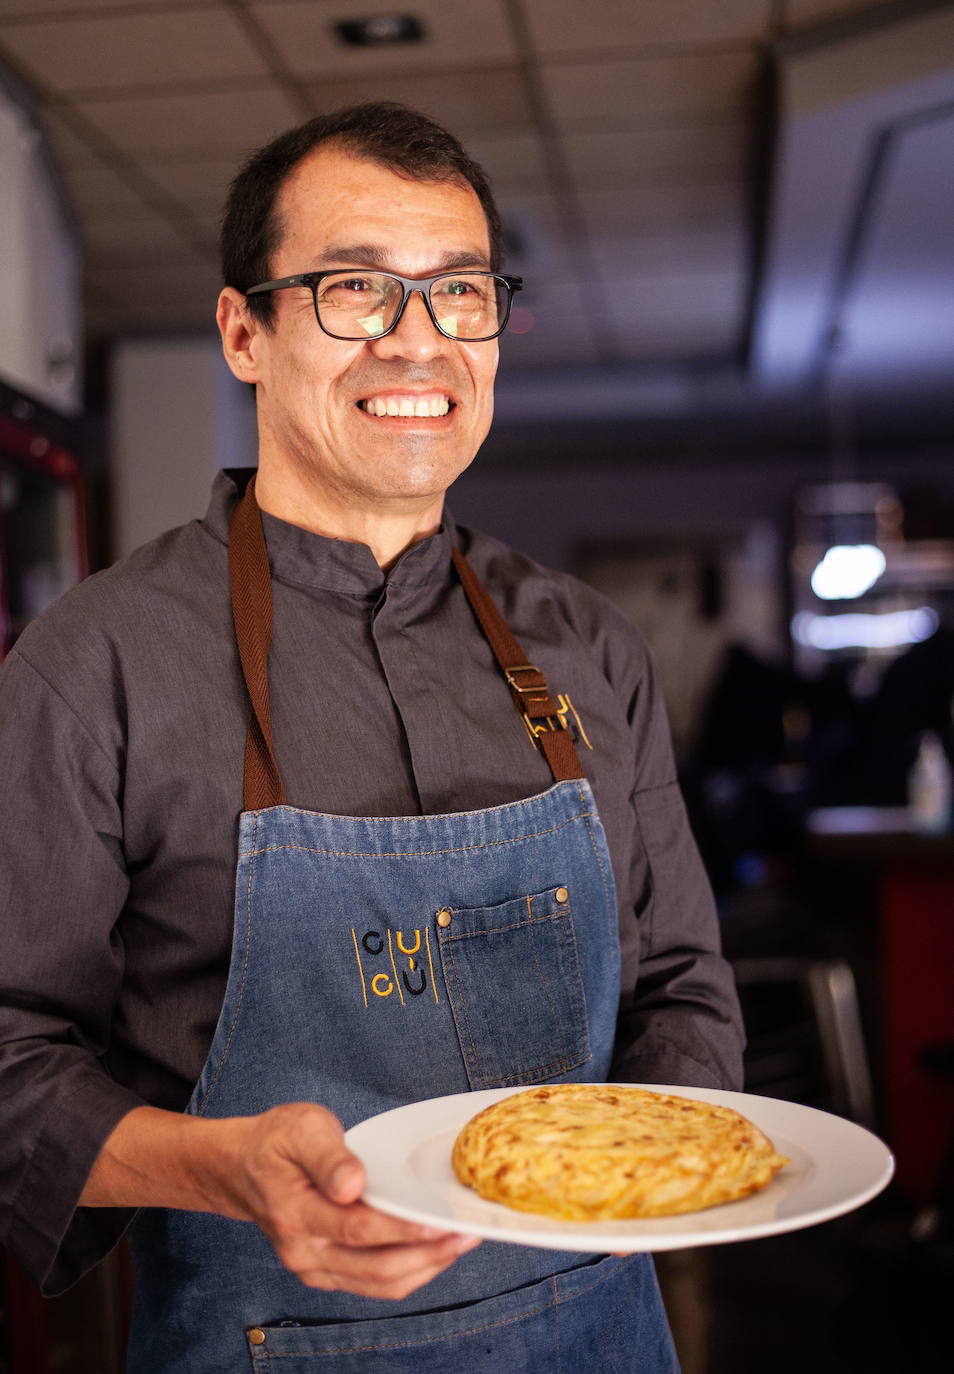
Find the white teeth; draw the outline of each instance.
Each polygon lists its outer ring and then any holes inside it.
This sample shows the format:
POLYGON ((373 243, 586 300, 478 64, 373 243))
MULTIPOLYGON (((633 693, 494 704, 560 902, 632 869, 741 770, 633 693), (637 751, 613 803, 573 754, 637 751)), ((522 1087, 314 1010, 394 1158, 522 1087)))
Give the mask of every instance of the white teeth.
POLYGON ((378 417, 387 416, 396 416, 408 418, 420 418, 441 417, 449 413, 450 403, 446 397, 419 398, 409 397, 372 397, 360 403, 367 413, 378 417))

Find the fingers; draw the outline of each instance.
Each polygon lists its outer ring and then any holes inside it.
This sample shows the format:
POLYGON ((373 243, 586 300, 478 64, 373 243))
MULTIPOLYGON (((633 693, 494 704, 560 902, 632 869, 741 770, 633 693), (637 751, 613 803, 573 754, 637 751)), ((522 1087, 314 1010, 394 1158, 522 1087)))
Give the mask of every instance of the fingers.
POLYGON ((387 1297, 403 1296, 425 1283, 478 1243, 477 1239, 445 1233, 381 1213, 362 1202, 341 1206, 332 1203, 315 1190, 305 1205, 292 1212, 283 1211, 266 1230, 282 1263, 306 1285, 327 1289, 343 1289, 366 1296, 387 1297))
POLYGON ((357 1248, 328 1243, 317 1250, 314 1263, 306 1262, 294 1270, 301 1281, 308 1286, 326 1290, 339 1289, 365 1296, 398 1301, 429 1282, 461 1256, 479 1244, 479 1238, 451 1235, 438 1240, 415 1245, 407 1244, 368 1248, 357 1248))
POLYGON ((360 1200, 365 1184, 364 1166, 346 1147, 342 1125, 331 1113, 312 1104, 287 1104, 246 1121, 242 1166, 249 1215, 272 1243, 282 1263, 306 1285, 327 1290, 342 1289, 359 1295, 393 1299, 405 1296, 426 1283, 479 1242, 381 1213, 360 1200))
POLYGON ((380 1212, 361 1201, 343 1205, 333 1203, 315 1190, 305 1198, 298 1198, 291 1209, 282 1203, 276 1215, 276 1229, 286 1237, 315 1237, 347 1248, 369 1250, 396 1245, 416 1245, 445 1239, 450 1234, 380 1212))

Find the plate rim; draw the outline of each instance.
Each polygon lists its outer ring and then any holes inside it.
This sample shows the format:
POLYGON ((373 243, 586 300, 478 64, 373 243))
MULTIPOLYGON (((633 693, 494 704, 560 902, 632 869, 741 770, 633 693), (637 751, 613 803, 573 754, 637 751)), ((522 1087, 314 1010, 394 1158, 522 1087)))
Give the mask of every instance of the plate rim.
MULTIPOLYGON (((763 1110, 820 1124, 870 1153, 871 1177, 860 1189, 823 1205, 780 1217, 709 1230, 638 1231, 625 1228, 669 1221, 686 1225, 694 1216, 715 1213, 736 1203, 732 1202, 671 1217, 595 1222, 562 1221, 522 1212, 480 1198, 481 1205, 492 1210, 488 1220, 448 1216, 403 1202, 374 1186, 368 1163, 369 1179, 362 1200, 384 1213, 450 1232, 540 1248, 587 1253, 612 1253, 617 1246, 628 1252, 678 1249, 764 1238, 823 1223, 865 1205, 886 1188, 894 1173, 894 1157, 885 1142, 866 1126, 815 1107, 758 1094, 722 1089, 650 1083, 621 1083, 613 1080, 596 1086, 633 1087, 728 1106, 747 1115, 762 1129, 784 1133, 783 1125, 762 1126, 758 1119, 763 1110), (520 1225, 522 1216, 533 1222, 533 1231, 520 1225), (550 1220, 553 1228, 536 1229, 550 1220), (618 1227, 613 1232, 593 1228, 618 1227)), ((531 1084, 450 1094, 395 1106, 356 1123, 344 1134, 346 1143, 360 1159, 366 1136, 380 1130, 380 1123, 400 1117, 402 1126, 426 1109, 428 1116, 454 1106, 467 1111, 459 1126, 487 1105, 539 1085, 531 1084)), ((451 1129, 456 1123, 452 1122, 436 1131, 451 1129)))

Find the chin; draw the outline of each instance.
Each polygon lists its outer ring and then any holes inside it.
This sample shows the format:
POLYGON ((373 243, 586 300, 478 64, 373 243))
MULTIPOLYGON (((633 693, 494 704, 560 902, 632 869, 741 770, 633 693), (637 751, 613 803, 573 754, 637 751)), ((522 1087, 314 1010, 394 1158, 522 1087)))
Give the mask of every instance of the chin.
POLYGON ((441 496, 470 464, 473 455, 461 457, 459 453, 442 459, 431 453, 424 455, 405 455, 403 461, 399 461, 383 469, 380 474, 385 478, 384 485, 388 487, 395 496, 405 496, 409 499, 441 496))

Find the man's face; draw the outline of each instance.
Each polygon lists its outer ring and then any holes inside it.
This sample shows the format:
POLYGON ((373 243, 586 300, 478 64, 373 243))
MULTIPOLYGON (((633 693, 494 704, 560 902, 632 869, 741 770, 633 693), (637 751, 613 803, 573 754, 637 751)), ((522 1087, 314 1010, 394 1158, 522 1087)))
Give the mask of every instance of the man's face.
MULTIPOLYGON (((468 465, 488 432, 492 416, 492 386, 498 358, 497 341, 466 343, 444 337, 432 324, 420 295, 412 294, 399 325, 385 338, 348 342, 329 337, 317 326, 310 289, 292 288, 274 292, 274 328, 255 328, 250 346, 256 380, 262 467, 323 489, 330 497, 370 509, 412 503, 441 494, 468 465), (388 402, 412 402, 416 409, 427 407, 447 414, 378 415, 388 402)), ((367 267, 419 278, 445 270, 490 268, 488 230, 481 205, 471 187, 410 180, 332 146, 321 147, 295 168, 282 189, 277 207, 283 235, 270 263, 270 278, 330 268, 367 267)))

